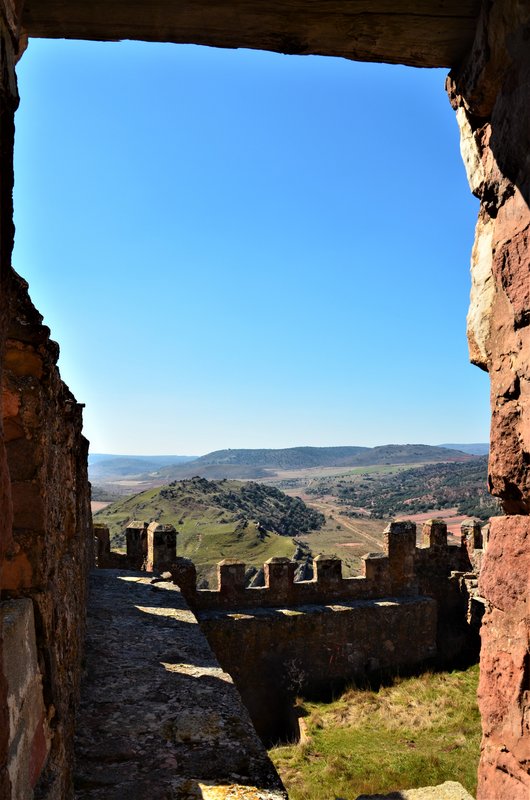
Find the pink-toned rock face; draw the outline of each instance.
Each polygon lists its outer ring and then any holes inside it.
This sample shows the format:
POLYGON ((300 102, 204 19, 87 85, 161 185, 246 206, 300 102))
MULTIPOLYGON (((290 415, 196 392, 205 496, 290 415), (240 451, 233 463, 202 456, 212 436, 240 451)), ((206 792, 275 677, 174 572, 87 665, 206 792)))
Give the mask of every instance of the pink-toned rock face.
MULTIPOLYGON (((56 366, 58 350, 27 294, 27 284, 13 273, 10 277, 10 318, 6 322, 5 357, 3 363, 4 424, 8 435, 1 447, 5 455, 4 472, 6 501, 1 511, 12 509, 11 519, 2 513, 2 521, 12 523, 2 537, 1 586, 4 597, 30 596, 34 602, 38 621, 37 641, 46 689, 46 716, 61 721, 53 726, 50 745, 43 738, 43 729, 37 727, 31 743, 30 766, 32 784, 42 781, 53 787, 53 796, 70 797, 73 732, 73 714, 79 683, 86 597, 86 574, 91 557, 89 489, 86 470, 87 444, 81 433, 81 409, 61 379, 56 366)), ((12 796, 2 784, 0 774, 0 798, 12 796)))
POLYGON ((508 516, 492 519, 488 550, 478 589, 491 603, 491 609, 485 616, 482 629, 481 675, 479 689, 479 701, 484 736, 479 776, 479 797, 484 799, 509 797, 525 799, 530 796, 530 776, 528 770, 530 759, 530 658, 528 650, 528 603, 530 579, 530 516, 508 516))
POLYGON ((484 558, 480 589, 489 606, 483 620, 479 699, 484 729, 478 791, 478 800, 527 800, 530 796, 530 620, 530 388, 530 158, 530 49, 528 41, 530 26, 530 4, 507 0, 500 0, 484 9, 473 51, 461 69, 452 73, 447 85, 461 130, 461 147, 471 189, 482 200, 472 257, 472 288, 467 330, 472 361, 489 372, 491 385, 491 444, 488 481, 491 492, 500 498, 507 516, 493 520, 489 545, 484 558))
POLYGON ((525 32, 530 19, 530 6, 510 0, 501 0, 484 19, 471 56, 461 71, 451 76, 448 86, 461 131, 461 147, 471 189, 482 200, 472 258, 472 287, 468 329, 471 360, 490 372, 492 417, 489 479, 491 492, 500 498, 507 513, 529 513, 530 509, 530 287, 530 166, 527 155, 530 150, 530 104, 523 88, 530 83, 530 51, 525 32))

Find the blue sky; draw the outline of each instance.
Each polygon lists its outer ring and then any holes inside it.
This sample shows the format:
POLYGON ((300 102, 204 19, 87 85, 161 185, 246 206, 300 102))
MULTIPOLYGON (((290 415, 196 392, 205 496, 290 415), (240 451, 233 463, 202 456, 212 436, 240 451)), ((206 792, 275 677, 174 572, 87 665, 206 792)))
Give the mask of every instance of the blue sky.
POLYGON ((478 203, 469 192, 459 153, 457 125, 444 92, 444 71, 358 63, 337 59, 142 43, 90 43, 32 40, 18 68, 21 105, 16 117, 14 266, 29 282, 32 297, 61 346, 60 372, 80 402, 86 403, 85 428, 93 452, 199 454, 218 448, 488 440, 488 377, 468 363, 465 324, 469 292, 469 261, 478 203))

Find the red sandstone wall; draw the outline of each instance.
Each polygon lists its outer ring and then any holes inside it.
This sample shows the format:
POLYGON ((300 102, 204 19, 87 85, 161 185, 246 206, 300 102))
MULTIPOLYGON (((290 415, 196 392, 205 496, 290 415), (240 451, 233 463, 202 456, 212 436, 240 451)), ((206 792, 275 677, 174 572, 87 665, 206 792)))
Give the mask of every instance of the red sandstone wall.
POLYGON ((29 299, 26 283, 13 273, 3 372, 3 409, 5 444, 10 477, 13 512, 13 542, 7 549, 2 566, 2 597, 28 596, 33 600, 36 620, 38 657, 43 679, 45 705, 52 736, 50 754, 36 796, 66 799, 70 792, 74 715, 79 685, 86 599, 86 576, 92 557, 92 542, 89 488, 86 469, 88 444, 82 435, 82 409, 61 379, 56 364, 59 350, 29 299))
MULTIPOLYGON (((485 730, 478 796, 485 800, 507 797, 527 799, 530 791, 528 741, 529 672, 528 575, 516 568, 527 556, 530 502, 530 295, 529 266, 530 194, 530 6, 526 0, 485 0, 475 45, 467 61, 450 76, 449 91, 461 125, 463 152, 472 188, 482 202, 473 257, 473 287, 469 326, 471 358, 491 373, 492 443, 489 484, 513 518, 500 519, 493 527, 490 555, 486 560, 483 590, 491 606, 484 625, 481 701, 485 730), (495 587, 510 586, 506 599, 495 587)), ((41 465, 34 465, 42 484, 42 496, 28 487, 34 479, 18 472, 21 496, 27 492, 45 523, 30 538, 31 520, 23 522, 18 501, 20 552, 13 552, 8 575, 12 592, 33 593, 43 619, 41 650, 51 698, 62 656, 74 650, 76 660, 79 637, 71 610, 61 611, 65 619, 54 619, 61 591, 74 602, 74 613, 79 612, 77 589, 65 581, 81 579, 83 556, 76 546, 78 533, 87 523, 86 494, 74 501, 70 490, 74 483, 86 487, 83 466, 73 467, 72 447, 82 453, 78 408, 69 418, 59 398, 67 396, 51 378, 40 393, 42 425, 51 424, 41 465), (46 405, 57 412, 69 431, 63 439, 46 405), (51 633, 67 622, 57 644, 51 643, 51 633), (55 463, 47 448, 56 441, 59 448, 55 463), (63 465, 67 476, 67 489, 59 485, 63 465), (55 509, 51 499, 56 488, 58 492, 55 509)), ((0 177, 0 351, 4 341, 12 238, 12 172, 13 114, 18 102, 13 67, 17 42, 14 0, 0 0, 0 177)), ((10 545, 10 490, 4 455, 0 443, 0 553, 10 545)), ((4 720, 0 711, 0 796, 9 796, 2 758, 5 753, 4 720)), ((57 732, 69 716, 63 700, 57 695, 57 732)), ((34 340, 12 350, 12 360, 39 347, 34 340)), ((5 690, 0 673, 0 709, 4 708, 5 690)), ((21 442, 11 448, 11 458, 17 462, 16 448, 26 446, 21 442)), ((44 375, 53 373, 50 354, 44 375)), ((66 677, 76 683, 74 667, 66 677)))
MULTIPOLYGON (((13 210, 12 203, 13 169, 14 114, 18 104, 18 96, 14 69, 17 45, 16 34, 16 25, 13 20, 13 2, 2 0, 0 4, 0 272, 0 370, 3 359, 6 326, 9 311, 7 299, 9 290, 11 255, 13 243, 13 210)), ((1 563, 6 549, 11 544, 11 531, 12 517, 10 483, 2 434, 2 423, 0 418, 0 590, 2 585, 1 563)), ((0 797, 10 798, 10 783, 7 771, 7 752, 9 735, 7 705, 7 682, 0 667, 0 797)), ((3 662, 3 644, 0 634, 0 666, 3 662)))
POLYGON ((472 260, 472 289, 468 328, 471 359, 490 373, 492 418, 489 481, 491 492, 500 498, 508 516, 493 521, 480 590, 490 605, 483 621, 480 689, 479 696, 483 725, 483 739, 478 792, 479 800, 526 800, 530 795, 530 582, 530 287, 530 4, 519 0, 498 0, 485 3, 474 47, 467 61, 450 75, 447 88, 461 128, 462 152, 472 190, 481 201, 472 260))

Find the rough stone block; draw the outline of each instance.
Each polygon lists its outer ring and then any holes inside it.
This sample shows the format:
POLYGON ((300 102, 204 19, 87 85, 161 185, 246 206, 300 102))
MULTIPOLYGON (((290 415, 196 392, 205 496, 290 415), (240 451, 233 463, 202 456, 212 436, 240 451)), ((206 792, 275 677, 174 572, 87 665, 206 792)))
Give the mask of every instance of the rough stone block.
POLYGON ((506 516, 491 519, 490 538, 479 581, 479 591, 488 603, 482 626, 481 672, 479 688, 479 705, 482 717, 483 735, 478 796, 484 800, 490 797, 509 797, 518 800, 530 796, 530 777, 527 772, 530 759, 530 654, 528 646, 530 627, 528 616, 528 599, 530 595, 530 516, 506 516))
POLYGON ((42 464, 43 458, 42 448, 37 445, 33 440, 25 438, 16 438, 6 444, 11 480, 17 482, 30 481, 35 478, 37 470, 42 464))
POLYGON ((489 603, 503 611, 516 613, 518 616, 527 613, 527 600, 530 587, 530 516, 506 516, 491 518, 489 544, 479 581, 479 592, 489 603))
POLYGON ((43 362, 41 357, 31 349, 21 347, 10 347, 6 350, 5 357, 5 365, 13 374, 19 377, 26 377, 30 376, 40 380, 43 374, 43 362))
POLYGON ((95 551, 96 565, 100 568, 105 568, 109 566, 110 552, 110 533, 109 528, 101 524, 93 524, 93 530, 95 542, 95 551))
POLYGON ((132 569, 140 569, 147 558, 147 522, 139 521, 133 521, 128 524, 125 532, 126 542, 126 547, 127 559, 132 569))
POLYGON ((11 797, 15 800, 29 800, 34 796, 32 791, 45 764, 50 746, 50 738, 43 699, 42 682, 37 662, 33 606, 31 600, 24 598, 0 603, 0 625, 3 641, 3 661, 2 668, 8 684, 9 740, 8 769, 11 786, 11 797))
POLYGON ((245 577, 246 565, 242 562, 227 559, 218 563, 217 572, 218 570, 218 584, 219 592, 224 593, 230 593, 244 591, 245 587, 245 577))
POLYGON ((469 519, 461 523, 461 545, 467 549, 470 556, 476 549, 483 549, 483 544, 482 527, 480 521, 475 519, 469 519))
POLYGON ((177 532, 173 525, 153 522, 147 527, 147 561, 146 570, 149 572, 161 572, 169 569, 176 558, 176 550, 177 532))
POLYGON ((384 532, 385 549, 388 555, 392 592, 397 594, 414 592, 416 588, 416 583, 414 571, 414 562, 416 546, 416 524, 410 521, 397 521, 389 524, 384 532))
POLYGON ((319 585, 328 586, 336 586, 342 582, 342 561, 335 557, 319 555, 314 560, 314 564, 316 576, 316 580, 319 585))
POLYGON ((293 586, 295 570, 295 563, 286 557, 274 557, 265 562, 264 566, 265 586, 271 592, 281 595, 289 592, 293 586))
POLYGON ((197 576, 196 567, 193 561, 189 559, 181 557, 176 557, 171 567, 171 573, 172 581, 179 587, 186 599, 190 602, 196 591, 197 576))
POLYGON ((442 519, 431 519, 422 524, 422 537, 423 545, 435 550, 443 551, 447 549, 447 525, 442 519))
POLYGON ((12 483, 12 493, 14 524, 15 528, 31 530, 36 533, 45 531, 45 512, 42 491, 38 483, 30 481, 26 482, 12 483))
POLYGON ((379 584, 388 574, 388 557, 383 553, 369 553, 362 556, 362 563, 363 575, 366 579, 371 580, 379 584))

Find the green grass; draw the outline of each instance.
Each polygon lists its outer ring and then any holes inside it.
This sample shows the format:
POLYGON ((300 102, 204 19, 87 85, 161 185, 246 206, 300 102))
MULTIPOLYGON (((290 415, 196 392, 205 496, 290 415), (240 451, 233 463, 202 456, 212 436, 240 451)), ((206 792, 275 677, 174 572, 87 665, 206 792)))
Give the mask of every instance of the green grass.
POLYGON ((291 537, 287 537, 272 533, 261 534, 254 523, 250 522, 243 530, 235 527, 233 523, 210 525, 201 520, 180 526, 181 534, 178 538, 178 554, 189 558, 194 561, 199 575, 208 580, 211 587, 215 587, 216 562, 228 558, 242 561, 248 566, 261 567, 267 559, 277 556, 293 557, 295 546, 291 537))
POLYGON ((338 700, 329 704, 303 703, 303 708, 308 715, 304 720, 307 730, 307 740, 303 743, 273 748, 270 754, 286 786, 291 800, 327 800, 338 797, 353 798, 362 793, 382 793, 442 783, 447 780, 458 780, 473 796, 476 791, 476 778, 480 741, 480 718, 476 702, 478 665, 465 670, 448 673, 428 673, 418 677, 398 679, 390 686, 382 687, 377 691, 350 689, 338 700))
MULTIPOLYGON (((259 530, 256 519, 242 517, 238 510, 230 511, 214 502, 214 483, 209 488, 191 481, 173 485, 174 494, 158 487, 119 501, 96 513, 93 520, 109 527, 113 549, 125 549, 125 528, 131 520, 149 521, 155 520, 163 524, 173 524, 178 531, 177 554, 194 560, 200 578, 206 578, 211 586, 215 586, 216 563, 227 558, 243 561, 249 566, 261 567, 267 559, 277 556, 293 557, 296 547, 292 537, 263 529, 259 530)), ((244 484, 233 480, 217 484, 219 491, 238 491, 244 484)), ((280 497, 275 506, 281 516, 284 501, 280 497)), ((289 497, 284 502, 291 502, 289 497)))

